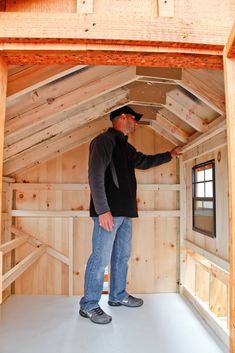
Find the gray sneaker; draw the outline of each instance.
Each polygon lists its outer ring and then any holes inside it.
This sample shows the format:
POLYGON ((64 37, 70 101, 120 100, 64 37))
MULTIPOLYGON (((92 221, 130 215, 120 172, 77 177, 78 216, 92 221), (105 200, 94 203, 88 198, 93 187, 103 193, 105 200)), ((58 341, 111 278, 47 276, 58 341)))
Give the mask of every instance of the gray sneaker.
POLYGON ((107 324, 111 322, 112 321, 112 317, 107 314, 99 307, 96 308, 88 311, 87 311, 80 309, 79 313, 82 317, 87 318, 89 318, 93 323, 100 324, 107 324))
POLYGON ((128 307, 138 307, 143 305, 143 300, 141 298, 137 298, 130 295, 129 296, 120 301, 108 301, 108 304, 111 306, 120 306, 122 305, 128 307))

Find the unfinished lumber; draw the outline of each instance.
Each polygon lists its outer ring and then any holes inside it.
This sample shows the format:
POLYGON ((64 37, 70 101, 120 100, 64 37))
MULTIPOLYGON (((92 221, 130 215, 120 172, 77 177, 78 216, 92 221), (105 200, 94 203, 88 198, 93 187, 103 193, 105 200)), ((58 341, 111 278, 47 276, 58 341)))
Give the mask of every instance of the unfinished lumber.
POLYGON ((116 106, 122 105, 128 102, 128 91, 123 88, 106 94, 87 103, 73 109, 69 113, 63 114, 58 114, 55 118, 54 114, 51 118, 47 117, 45 122, 44 118, 39 124, 39 120, 34 124, 26 126, 25 129, 16 130, 16 132, 11 134, 5 139, 5 143, 9 143, 16 139, 20 139, 4 149, 4 161, 6 161, 26 150, 30 149, 32 146, 37 145, 45 141, 50 142, 50 139, 59 136, 91 122, 103 116, 113 109, 116 106), (29 136, 22 137, 27 134, 29 136))
POLYGON ((87 1, 81 0, 77 0, 77 13, 80 14, 86 14, 90 13, 89 14, 93 13, 93 9, 94 3, 93 5, 93 0, 85 0, 87 1))
POLYGON ((223 131, 227 130, 226 129, 226 118, 222 116, 213 121, 212 123, 208 124, 208 131, 205 132, 194 138, 192 135, 190 142, 189 142, 182 148, 182 152, 184 153, 197 146, 203 143, 212 138, 223 131))
POLYGON ((200 44, 221 45, 225 44, 233 22, 229 18, 226 22, 220 23, 217 27, 215 22, 211 23, 207 21, 189 21, 179 18, 152 18, 147 20, 140 17, 135 17, 133 21, 122 20, 116 17, 110 16, 110 18, 104 15, 98 14, 83 15, 63 13, 20 13, 12 12, 6 13, 2 12, 0 15, 0 21, 2 25, 0 29, 0 37, 12 39, 17 38, 22 39, 27 39, 28 42, 35 41, 35 38, 48 40, 58 42, 70 38, 78 42, 82 39, 93 39, 93 41, 118 39, 127 43, 130 41, 139 41, 144 42, 148 41, 161 42, 167 42, 170 47, 170 42, 174 43, 195 43, 200 44))
POLYGON ((174 0, 159 0, 157 1, 158 5, 158 16, 163 17, 174 17, 174 0))
POLYGON ((34 65, 30 67, 27 67, 23 70, 14 74, 10 75, 8 80, 7 97, 8 102, 34 90, 35 90, 43 86, 56 80, 72 73, 80 70, 87 66, 83 65, 71 65, 63 66, 59 65, 47 66, 36 66, 34 65))
POLYGON ((230 240, 229 244, 230 258, 230 291, 229 295, 230 305, 229 313, 230 321, 229 325, 230 331, 230 351, 231 353, 235 351, 235 212, 235 182, 234 184, 235 176, 235 161, 234 157, 235 151, 235 118, 234 120, 235 112, 235 84, 234 86, 235 78, 235 59, 228 59, 226 50, 225 49, 224 58, 225 87, 226 105, 227 127, 228 137, 227 135, 228 143, 228 169, 229 191, 229 230, 230 240))
POLYGON ((225 51, 226 54, 225 55, 229 58, 234 58, 235 56, 235 22, 230 33, 229 38, 226 44, 225 51))
POLYGON ((173 144, 176 146, 179 145, 183 144, 182 143, 173 133, 164 127, 157 121, 151 120, 150 125, 151 128, 159 134, 168 140, 173 144))
POLYGON ((183 143, 187 143, 189 135, 184 131, 167 119, 166 114, 161 112, 163 111, 159 110, 156 115, 156 121, 171 134, 177 139, 183 143))
MULTIPOLYGON (((29 135, 30 131, 35 132, 43 125, 43 128, 47 126, 56 114, 61 113, 59 114, 65 113, 66 114, 74 108, 78 108, 81 105, 104 94, 114 90, 136 79, 135 68, 123 68, 112 75, 108 75, 101 80, 96 82, 92 82, 87 85, 69 92, 56 99, 52 97, 39 107, 30 110, 10 120, 6 124, 5 134, 6 134, 5 140, 7 145, 11 144, 29 135), (32 126, 35 129, 32 131, 32 126)), ((89 73, 89 81, 91 77, 89 73)))
MULTIPOLYGON (((179 102, 169 93, 168 93, 166 97, 166 108, 176 115, 181 119, 191 126, 191 127, 200 132, 203 132, 207 130, 207 123, 204 122, 198 115, 194 113, 193 109, 189 109, 185 107, 179 102)), ((194 103, 194 108, 196 105, 196 103, 194 103)))
POLYGON ((76 129, 69 133, 63 134, 59 136, 53 137, 48 141, 44 141, 28 150, 29 151, 24 152, 8 161, 4 165, 4 171, 5 175, 10 175, 20 171, 27 168, 37 165, 63 153, 81 145, 89 141, 110 126, 110 121, 105 117, 92 122, 76 129), (37 157, 35 161, 35 156, 37 157))
MULTIPOLYGON (((7 82, 8 69, 6 61, 3 57, 0 57, 0 226, 1 224, 2 203, 2 185, 3 165, 3 154, 4 136, 5 118, 6 102, 7 82)), ((0 238, 0 243, 1 241, 1 236, 0 238)))
POLYGON ((42 246, 35 250, 6 273, 2 276, 2 287, 3 291, 5 289, 12 283, 35 262, 46 252, 46 247, 47 246, 43 245, 42 246))
POLYGON ((225 116, 225 101, 224 90, 223 71, 212 71, 201 69, 197 70, 193 69, 182 69, 182 79, 177 81, 180 86, 181 86, 196 96, 205 103, 220 114, 225 116))
POLYGON ((0 246, 0 251, 4 254, 11 251, 12 250, 26 243, 29 237, 25 236, 21 236, 21 237, 12 240, 5 243, 1 245, 0 246))
MULTIPOLYGON (((54 191, 70 191, 85 190, 89 190, 89 184, 62 184, 58 183, 58 184, 36 183, 14 183, 12 186, 13 190, 17 190, 21 191, 28 190, 35 190, 43 191, 41 190, 54 191)), ((151 191, 162 190, 173 190, 178 191, 182 190, 180 184, 145 184, 139 183, 141 184, 137 184, 138 191, 139 190, 147 190, 151 191)))
MULTIPOLYGON (((12 210, 11 215, 15 217, 89 217, 89 211, 76 211, 72 210, 56 211, 58 210, 53 211, 49 211, 45 210, 46 211, 30 210, 12 210)), ((140 217, 147 217, 145 216, 154 217, 179 217, 180 215, 180 211, 178 210, 157 210, 141 211, 142 210, 138 211, 140 217)))
POLYGON ((194 147, 183 154, 183 160, 184 162, 188 162, 192 160, 193 159, 197 158, 213 151, 217 149, 227 145, 227 131, 223 131, 211 138, 203 142, 199 145, 195 147, 194 147))

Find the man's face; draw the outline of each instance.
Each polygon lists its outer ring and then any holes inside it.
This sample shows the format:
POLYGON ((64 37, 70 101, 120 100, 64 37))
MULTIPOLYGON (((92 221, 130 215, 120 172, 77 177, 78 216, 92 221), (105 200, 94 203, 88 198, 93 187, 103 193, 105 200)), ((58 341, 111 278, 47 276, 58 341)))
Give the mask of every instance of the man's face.
POLYGON ((135 130, 135 126, 136 128, 137 123, 134 116, 130 114, 125 114, 126 132, 129 133, 134 132, 135 130))

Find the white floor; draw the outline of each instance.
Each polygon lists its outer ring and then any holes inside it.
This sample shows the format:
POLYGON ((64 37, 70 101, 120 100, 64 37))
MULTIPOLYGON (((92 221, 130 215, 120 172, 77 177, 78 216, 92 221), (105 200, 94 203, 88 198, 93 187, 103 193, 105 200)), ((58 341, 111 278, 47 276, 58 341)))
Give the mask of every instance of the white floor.
POLYGON ((140 296, 145 300, 144 306, 139 308, 111 307, 107 306, 107 296, 102 297, 101 304, 102 308, 113 316, 112 324, 107 325, 96 325, 78 315, 78 297, 32 296, 12 296, 3 303, 0 310, 0 353, 135 353, 223 353, 228 351, 205 325, 193 308, 178 294, 152 294, 140 296))

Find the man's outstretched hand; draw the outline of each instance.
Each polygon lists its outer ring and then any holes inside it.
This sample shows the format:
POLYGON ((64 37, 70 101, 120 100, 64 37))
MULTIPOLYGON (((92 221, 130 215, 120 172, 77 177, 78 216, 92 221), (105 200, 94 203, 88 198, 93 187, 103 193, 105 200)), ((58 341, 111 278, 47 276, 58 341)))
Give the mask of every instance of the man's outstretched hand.
POLYGON ((180 156, 182 153, 182 147, 181 146, 177 146, 173 148, 170 152, 172 157, 176 156, 180 156))
POLYGON ((112 212, 106 212, 106 213, 99 215, 99 225, 107 231, 110 232, 113 230, 114 222, 113 217, 111 213, 112 212))

